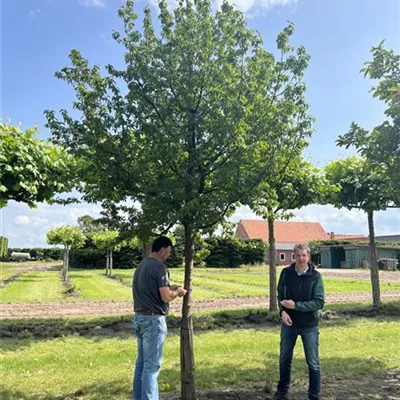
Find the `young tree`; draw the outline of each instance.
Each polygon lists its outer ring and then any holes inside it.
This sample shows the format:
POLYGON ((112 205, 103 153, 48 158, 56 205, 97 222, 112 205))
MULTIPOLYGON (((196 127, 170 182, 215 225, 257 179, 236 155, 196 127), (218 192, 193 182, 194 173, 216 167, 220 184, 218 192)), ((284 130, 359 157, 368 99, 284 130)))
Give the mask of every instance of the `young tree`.
POLYGON ((277 219, 285 219, 287 220, 293 216, 291 210, 299 209, 310 204, 321 203, 328 189, 328 183, 324 177, 322 172, 300 157, 287 154, 285 160, 281 157, 285 155, 280 154, 280 157, 276 166, 274 177, 263 184, 255 194, 255 200, 250 204, 254 211, 268 221, 269 255, 269 279, 270 301, 269 308, 270 312, 277 311, 276 254, 274 223, 277 219))
POLYGON ((113 262, 113 251, 117 248, 120 243, 119 233, 116 231, 104 231, 106 232, 97 233, 93 235, 93 242, 98 248, 106 251, 106 273, 105 271, 106 276, 112 276, 113 262))
POLYGON ((47 120, 55 141, 69 148, 82 162, 81 175, 84 200, 102 201, 112 220, 123 212, 130 228, 145 236, 157 231, 164 233, 178 222, 185 230, 185 275, 184 286, 188 291, 183 302, 181 330, 181 363, 182 399, 195 399, 193 337, 191 306, 192 273, 194 254, 194 238, 196 233, 218 224, 240 202, 245 203, 249 195, 269 174, 269 166, 275 154, 279 153, 283 141, 295 131, 295 139, 285 141, 295 146, 310 134, 310 122, 304 97, 305 87, 302 78, 309 59, 304 47, 294 48, 288 44, 294 30, 290 23, 276 39, 281 56, 279 60, 262 48, 262 41, 256 33, 248 29, 243 15, 225 0, 218 11, 212 13, 210 0, 180 2, 173 14, 168 11, 167 0, 160 0, 160 29, 158 35, 153 27, 150 8, 146 7, 142 34, 135 27, 136 15, 130 0, 118 12, 124 24, 124 34, 114 33, 114 38, 125 47, 125 69, 119 70, 108 64, 106 77, 101 76, 98 65, 92 68, 76 49, 71 52, 72 67, 62 69, 56 76, 73 85, 77 97, 73 107, 82 113, 80 120, 74 120, 65 109, 61 111, 62 119, 58 119, 53 111, 47 111, 47 120), (140 203, 140 209, 127 205, 126 200, 140 203))
MULTIPOLYGON (((378 80, 378 85, 372 88, 373 96, 378 98, 386 104, 385 114, 387 119, 370 131, 365 130, 357 124, 353 122, 348 133, 339 137, 337 141, 338 145, 346 147, 354 146, 358 152, 364 159, 360 161, 350 161, 343 168, 352 168, 351 175, 356 180, 346 183, 348 190, 342 192, 344 197, 351 196, 352 191, 362 198, 355 197, 353 202, 360 205, 360 208, 367 212, 370 236, 370 256, 371 276, 373 288, 373 304, 378 306, 380 302, 379 281, 379 273, 376 258, 376 247, 374 237, 373 212, 385 208, 389 205, 399 207, 400 203, 400 75, 400 55, 396 54, 391 50, 385 49, 383 40, 378 46, 371 49, 373 60, 365 63, 365 67, 360 71, 370 78, 378 80), (355 177, 356 171, 361 175, 362 181, 355 177), (371 183, 370 189, 364 186, 371 183), (360 188, 365 188, 362 194, 360 188), (354 166, 355 172, 351 166, 354 166)), ((352 204, 351 199, 344 199, 343 204, 352 204)), ((341 178, 338 171, 333 173, 337 178, 341 178)), ((340 170, 339 164, 331 168, 340 170)), ((350 176, 347 180, 351 180, 350 176)))
POLYGON ((35 137, 36 129, 32 128, 22 132, 19 127, 1 123, 0 125, 0 208, 5 207, 9 200, 25 203, 34 208, 35 202, 51 201, 56 193, 70 191, 73 186, 73 174, 75 165, 72 159, 62 147, 39 139, 35 137))
POLYGON ((370 131, 365 130, 355 123, 352 124, 350 130, 347 134, 340 136, 337 141, 339 145, 347 148, 354 145, 358 152, 372 163, 382 164, 386 169, 391 181, 393 193, 397 198, 397 204, 400 204, 400 93, 400 55, 384 47, 384 40, 377 47, 373 47, 371 51, 373 60, 365 63, 365 67, 361 71, 367 76, 372 79, 378 80, 378 85, 372 88, 373 96, 378 98, 385 103, 387 107, 385 111, 387 119, 370 131))
POLYGON ((385 166, 381 164, 375 164, 364 158, 349 157, 349 158, 332 162, 325 167, 326 175, 327 179, 334 185, 338 186, 339 190, 331 192, 329 199, 330 203, 339 208, 344 207, 350 209, 354 208, 363 210, 367 213, 369 233, 370 261, 370 266, 372 287, 373 305, 378 307, 381 302, 380 294, 379 273, 376 248, 373 216, 375 211, 384 210, 390 207, 396 206, 395 202, 394 193, 391 187, 391 182, 385 166))
POLYGON ((74 226, 61 226, 56 228, 52 228, 46 235, 47 241, 50 244, 60 244, 64 246, 64 254, 62 274, 63 281, 67 283, 68 277, 69 257, 69 253, 72 248, 79 248, 83 246, 85 242, 86 238, 85 236, 79 228, 74 226))

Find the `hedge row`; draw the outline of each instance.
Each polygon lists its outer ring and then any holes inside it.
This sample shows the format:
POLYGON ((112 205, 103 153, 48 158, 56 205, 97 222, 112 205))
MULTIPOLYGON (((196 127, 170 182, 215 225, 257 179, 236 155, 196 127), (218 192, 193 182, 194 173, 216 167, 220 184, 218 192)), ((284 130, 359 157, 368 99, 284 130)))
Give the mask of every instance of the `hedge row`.
POLYGON ((257 264, 261 264, 265 262, 266 244, 261 240, 242 240, 234 238, 214 238, 207 241, 210 254, 206 257, 205 262, 207 267, 213 267, 236 268, 244 264, 249 264, 253 265, 257 264))
MULTIPOLYGON (((94 246, 80 249, 71 250, 70 261, 70 268, 96 269, 105 269, 106 265, 106 252, 98 249, 94 246)), ((142 254, 141 250, 128 247, 122 247, 120 250, 113 253, 113 268, 124 269, 129 269, 138 265, 142 259, 142 254)))
MULTIPOLYGON (((200 266, 220 268, 235 268, 245 264, 264 264, 266 247, 265 243, 260 240, 241 240, 234 238, 219 238, 207 239, 203 245, 209 255, 196 266, 200 266)), ((70 255, 70 268, 95 269, 101 269, 105 268, 106 262, 106 255, 104 251, 98 249, 88 242, 84 248, 80 249, 71 250, 70 255)), ((139 248, 124 247, 113 253, 113 267, 120 269, 128 269, 137 266, 142 259, 142 252, 139 248)), ((19 249, 9 249, 8 255, 13 251, 30 253, 31 257, 40 260, 48 259, 59 260, 63 259, 63 250, 59 248, 39 248, 31 249, 27 248, 19 249)), ((178 245, 174 247, 173 256, 166 262, 170 268, 181 267, 184 265, 184 257, 183 246, 178 245)))

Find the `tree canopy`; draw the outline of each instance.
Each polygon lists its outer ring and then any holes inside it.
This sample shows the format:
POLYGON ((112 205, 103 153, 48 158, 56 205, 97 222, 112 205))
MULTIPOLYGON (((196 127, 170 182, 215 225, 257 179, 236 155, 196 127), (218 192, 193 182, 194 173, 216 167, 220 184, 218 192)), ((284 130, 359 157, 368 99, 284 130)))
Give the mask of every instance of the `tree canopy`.
POLYGON ((332 162, 325 167, 326 175, 327 179, 334 185, 338 186, 339 190, 333 191, 330 195, 329 202, 339 208, 344 207, 350 209, 356 208, 365 211, 368 217, 370 261, 373 301, 374 306, 380 306, 380 296, 379 275, 376 246, 374 224, 374 212, 386 209, 395 205, 395 194, 392 189, 390 176, 388 175, 386 165, 372 162, 364 158, 350 157, 349 158, 332 162))
MULTIPOLYGON (((132 230, 144 237, 156 232, 165 232, 179 222, 185 229, 185 288, 189 290, 183 301, 182 343, 192 343, 191 288, 195 232, 215 226, 241 202, 245 203, 253 190, 270 176, 272 159, 285 147, 300 148, 311 133, 312 120, 308 114, 303 77, 309 58, 304 46, 294 47, 289 44, 294 28, 290 22, 277 38, 278 58, 264 48, 260 36, 248 28, 244 16, 226 1, 213 13, 210 0, 182 1, 171 13, 166 0, 159 1, 160 28, 155 29, 149 7, 145 7, 142 31, 137 30, 133 1, 128 0, 119 10, 124 32, 114 32, 114 39, 125 48, 125 65, 120 69, 108 64, 104 75, 99 66, 91 66, 77 49, 70 52, 72 66, 63 68, 55 75, 74 87, 76 98, 72 106, 81 114, 79 119, 73 119, 67 110, 61 110, 61 119, 54 111, 46 110, 47 125, 51 129, 54 141, 68 148, 81 162, 80 177, 85 200, 102 202, 110 221, 117 221, 123 215, 132 230)), ((195 399, 193 348, 182 345, 182 399, 195 399)))
POLYGON ((302 147, 297 148, 295 152, 289 148, 283 148, 281 152, 274 161, 274 176, 262 183, 254 193, 253 198, 250 203, 251 208, 258 214, 268 221, 269 255, 268 259, 269 269, 269 288, 270 292, 269 299, 269 311, 277 311, 276 258, 276 253, 274 227, 274 222, 278 219, 288 219, 293 215, 292 210, 299 209, 309 204, 322 203, 325 197, 325 193, 331 188, 324 176, 323 172, 305 160, 298 154, 302 147))
POLYGON ((365 63, 364 67, 361 71, 371 79, 377 80, 378 84, 371 89, 373 96, 384 102, 386 106, 385 114, 386 118, 383 122, 375 127, 370 131, 366 130, 353 122, 348 133, 339 137, 338 144, 345 147, 354 146, 361 155, 367 158, 370 162, 382 164, 386 170, 390 179, 389 183, 396 198, 396 203, 400 205, 400 93, 400 55, 384 47, 384 40, 377 47, 373 47, 371 51, 373 59, 365 63))
POLYGON ((1 123, 0 130, 0 208, 5 207, 9 200, 25 203, 32 207, 38 202, 51 201, 56 193, 67 192, 73 188, 73 172, 75 165, 72 159, 62 147, 35 137, 36 128, 31 128, 23 131, 17 126, 1 123))
POLYGON ((387 173, 387 169, 382 165, 374 165, 364 158, 350 157, 348 158, 334 161, 328 164, 325 168, 327 179, 334 185, 339 185, 340 190, 334 191, 330 193, 329 202, 337 207, 344 207, 350 209, 357 208, 366 212, 384 210, 395 205, 394 196, 390 183, 390 178, 387 173))

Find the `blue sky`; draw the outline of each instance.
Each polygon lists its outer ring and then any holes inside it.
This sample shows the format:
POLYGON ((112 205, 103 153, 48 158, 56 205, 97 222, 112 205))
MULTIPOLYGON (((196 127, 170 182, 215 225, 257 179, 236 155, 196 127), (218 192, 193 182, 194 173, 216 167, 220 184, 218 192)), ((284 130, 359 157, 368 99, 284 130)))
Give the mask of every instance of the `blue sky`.
MULTIPOLYGON (((304 44, 312 58, 305 77, 308 88, 307 97, 311 107, 311 113, 316 119, 315 132, 305 153, 309 160, 320 166, 337 157, 351 155, 352 151, 335 147, 336 136, 346 133, 351 122, 356 121, 368 130, 382 121, 384 107, 368 93, 373 83, 359 73, 365 61, 370 59, 370 48, 385 38, 388 47, 400 53, 400 1, 393 0, 236 0, 235 4, 248 15, 248 24, 262 35, 267 49, 274 51, 276 36, 289 19, 295 23, 294 45, 304 44)), ((44 127, 43 110, 48 109, 72 108, 73 92, 65 83, 54 78, 54 72, 68 64, 68 53, 75 47, 93 64, 122 64, 122 50, 111 38, 112 31, 122 28, 116 10, 124 0, 3 0, 2 5, 2 50, 1 115, 13 123, 19 123, 25 128, 37 125, 39 137, 44 138, 50 136, 44 127)), ((41 205, 33 211, 24 205, 11 202, 3 211, 2 226, 3 234, 9 237, 11 246, 40 246, 45 244, 45 232, 52 226, 63 224, 75 224, 77 216, 88 213, 96 216, 100 209, 92 204, 67 207, 41 205)), ((336 210, 331 207, 311 206, 296 212, 297 220, 321 222, 325 230, 343 233, 367 233, 366 216, 357 210, 336 210)), ((400 233, 400 210, 391 210, 377 214, 376 229, 378 234, 400 233)), ((233 219, 253 217, 249 209, 240 208, 233 219)), ((135 1, 135 7, 140 16, 147 0, 135 1)), ((149 0, 153 6, 156 0, 149 0)))

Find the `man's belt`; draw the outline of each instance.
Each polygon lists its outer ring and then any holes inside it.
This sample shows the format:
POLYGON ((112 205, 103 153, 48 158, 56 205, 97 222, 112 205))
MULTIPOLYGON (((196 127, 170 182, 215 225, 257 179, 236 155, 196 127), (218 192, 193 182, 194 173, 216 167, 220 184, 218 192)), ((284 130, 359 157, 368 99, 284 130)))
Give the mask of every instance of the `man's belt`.
POLYGON ((139 315, 155 315, 160 316, 165 315, 159 312, 156 312, 149 310, 135 310, 135 313, 139 315))

